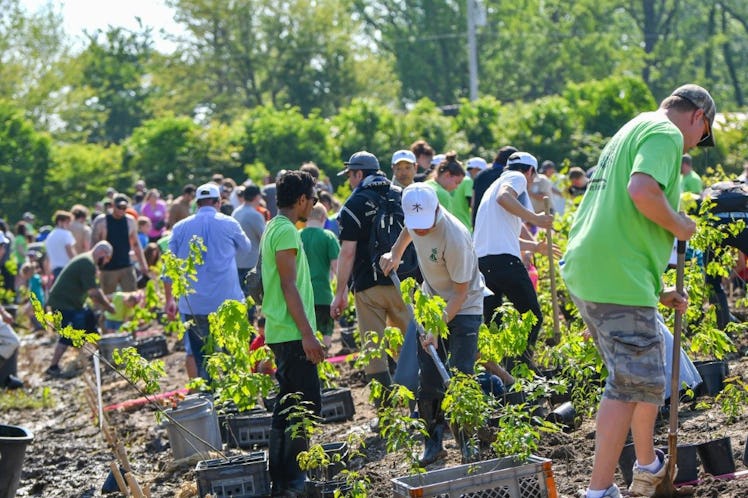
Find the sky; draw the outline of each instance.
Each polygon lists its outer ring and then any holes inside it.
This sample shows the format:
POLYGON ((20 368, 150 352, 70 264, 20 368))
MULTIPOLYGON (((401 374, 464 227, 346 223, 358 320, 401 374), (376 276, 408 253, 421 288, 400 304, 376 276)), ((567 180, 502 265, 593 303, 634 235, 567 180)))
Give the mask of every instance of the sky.
POLYGON ((182 32, 173 20, 173 10, 165 5, 164 0, 20 0, 21 5, 29 12, 34 12, 50 2, 57 10, 62 12, 65 30, 77 46, 83 46, 83 31, 106 30, 107 26, 118 26, 130 29, 137 29, 136 17, 140 17, 144 26, 149 26, 153 28, 152 32, 155 48, 162 52, 172 52, 175 48, 173 43, 166 40, 159 34, 162 29, 171 34, 178 34, 182 32))

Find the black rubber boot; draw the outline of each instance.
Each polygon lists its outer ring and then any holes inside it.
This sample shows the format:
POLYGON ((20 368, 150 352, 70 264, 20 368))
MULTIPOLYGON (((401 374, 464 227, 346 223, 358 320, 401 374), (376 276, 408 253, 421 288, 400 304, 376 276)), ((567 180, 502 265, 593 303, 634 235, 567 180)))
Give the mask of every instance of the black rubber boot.
POLYGON ((288 486, 287 482, 284 458, 284 449, 285 443, 284 430, 280 429, 271 429, 269 436, 269 471, 272 483, 272 497, 285 496, 285 491, 288 486))
POLYGON ((285 496, 292 497, 298 496, 299 497, 306 496, 306 487, 307 475, 305 471, 300 469, 297 458, 298 454, 308 450, 308 442, 306 438, 302 437, 292 438, 290 428, 285 433, 284 444, 283 461, 284 463, 287 487, 285 496))
MULTIPOLYGON (((380 408, 383 402, 386 402, 392 382, 392 380, 389 372, 379 372, 381 373, 367 374, 366 379, 368 384, 373 380, 378 381, 384 388, 383 398, 375 401, 375 408, 380 408)), ((370 421, 370 429, 374 432, 379 432, 379 417, 376 417, 370 421)))
POLYGON ((442 398, 431 400, 418 400, 419 415, 425 422, 428 435, 425 439, 424 444, 424 451, 419 460, 419 465, 424 467, 446 457, 447 453, 443 446, 443 436, 445 428, 444 414, 441 409, 442 398))

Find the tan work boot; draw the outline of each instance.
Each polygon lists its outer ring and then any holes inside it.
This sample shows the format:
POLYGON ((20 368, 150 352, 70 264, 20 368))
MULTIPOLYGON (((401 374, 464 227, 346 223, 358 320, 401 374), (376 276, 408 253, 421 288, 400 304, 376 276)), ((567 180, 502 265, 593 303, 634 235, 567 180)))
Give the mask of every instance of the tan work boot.
MULTIPOLYGON (((657 486, 665 477, 667 471, 668 457, 660 450, 656 450, 656 457, 662 462, 662 466, 658 472, 654 474, 641 469, 635 464, 633 468, 633 477, 631 485, 629 487, 629 491, 632 495, 649 497, 653 495, 657 486)), ((677 465, 675 469, 675 474, 677 474, 677 465)))

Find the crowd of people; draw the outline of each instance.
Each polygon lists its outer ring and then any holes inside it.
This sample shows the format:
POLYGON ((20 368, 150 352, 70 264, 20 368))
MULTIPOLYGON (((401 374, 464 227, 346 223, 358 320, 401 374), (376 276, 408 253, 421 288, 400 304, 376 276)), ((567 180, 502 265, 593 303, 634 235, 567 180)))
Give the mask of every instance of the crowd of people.
MULTIPOLYGON (((659 284, 675 237, 686 241, 694 232, 695 222, 677 212, 681 190, 701 194, 702 185, 686 152, 692 147, 713 145, 714 102, 704 88, 686 84, 663 101, 657 111, 639 115, 613 137, 594 168, 571 167, 563 176, 550 159, 540 163, 532 153, 508 145, 500 148, 490 164, 480 156, 461 161, 453 151, 437 154, 423 139, 391 155, 391 178, 384 173, 376 156, 364 150, 353 154, 338 175, 345 176, 353 192, 341 203, 313 163, 280 172, 261 186, 216 175, 202 186, 186 185, 177 198, 164 200, 159 191, 137 181, 130 196, 110 188, 92 211, 80 204, 53 216, 54 227, 34 228, 35 216, 27 212, 15 226, 0 225, 2 263, 12 259, 19 271, 15 274, 3 263, 3 281, 23 306, 25 288, 51 309, 62 312, 63 324, 93 331, 99 326, 90 304, 107 311, 107 330, 115 331, 140 298, 137 292, 149 279, 160 278, 153 271, 163 250, 185 258, 195 235, 201 237, 206 249, 191 294, 175 299, 170 281, 164 278, 165 310, 169 317, 191 323, 185 338, 188 375, 210 379, 206 366, 209 317, 227 299, 243 300, 248 294, 246 275, 260 263, 265 298, 249 311, 248 320, 263 324, 265 342, 273 352, 279 395, 274 411, 269 457, 274 496, 302 496, 305 477, 295 458, 308 442, 289 431, 288 407, 299 399, 283 395, 296 392, 319 413, 321 388, 315 365, 328 356, 336 321, 344 315, 352 292, 359 332, 383 334, 389 324, 408 331, 412 318, 389 272, 410 272, 428 295, 440 295, 447 303, 442 317, 450 332, 446 338, 428 334, 421 338, 417 358, 398 360, 418 362, 417 411, 428 431, 421 463, 425 465, 443 458, 446 424, 442 406, 444 390, 425 347, 433 344, 448 367, 473 375, 479 326, 502 319, 496 311, 506 297, 521 312, 531 311, 537 317, 522 355, 507 359, 507 368, 521 361, 533 367, 533 352, 543 322, 531 254, 560 251, 537 240, 538 229, 552 230, 554 215, 563 213, 571 203, 580 203, 565 256, 562 276, 610 372, 597 421, 595 464, 586 498, 620 497, 612 475, 628 429, 633 430, 637 459, 631 491, 648 497, 663 476, 667 458, 651 446, 654 418, 665 394, 663 342, 656 316, 656 302, 683 310, 687 299, 659 284), (388 242, 379 241, 383 211, 392 209, 395 234, 388 242), (609 254, 627 252, 617 259, 625 264, 610 264, 609 254), (408 257, 417 259, 417 268, 408 268, 408 257)), ((388 389, 393 383, 393 364, 385 358, 372 360, 365 368, 366 377, 388 389)), ((46 374, 63 376, 59 362, 70 342, 61 337, 46 374)), ((451 427, 466 462, 474 452, 459 427, 451 427)), ((499 385, 513 381, 506 369, 493 365, 499 385)), ((14 373, 4 381, 10 387, 23 385, 14 373)), ((0 357, 8 356, 0 341, 0 357)), ((31 327, 41 327, 31 316, 31 327)))

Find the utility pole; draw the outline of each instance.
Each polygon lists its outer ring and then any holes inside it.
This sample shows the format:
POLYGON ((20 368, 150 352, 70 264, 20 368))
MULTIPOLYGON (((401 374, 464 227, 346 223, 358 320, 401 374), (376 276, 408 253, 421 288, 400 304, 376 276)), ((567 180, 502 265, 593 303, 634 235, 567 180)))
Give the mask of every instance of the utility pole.
POLYGON ((469 97, 471 102, 478 98, 478 68, 477 53, 476 26, 482 26, 486 24, 486 14, 484 9, 479 0, 467 0, 467 41, 469 69, 469 97))

